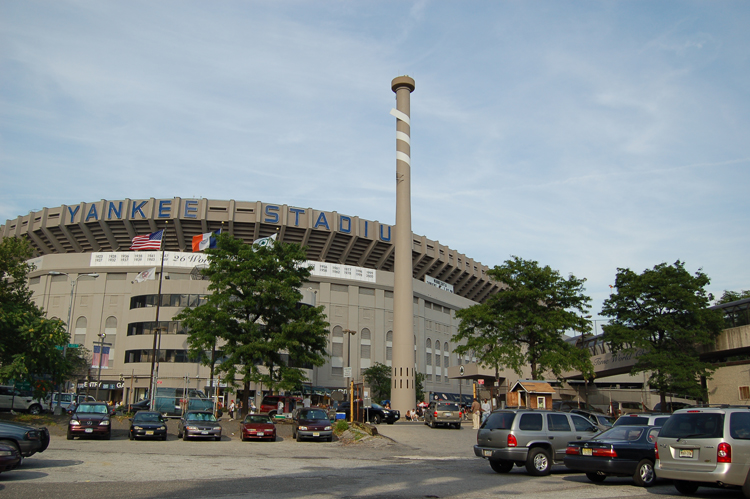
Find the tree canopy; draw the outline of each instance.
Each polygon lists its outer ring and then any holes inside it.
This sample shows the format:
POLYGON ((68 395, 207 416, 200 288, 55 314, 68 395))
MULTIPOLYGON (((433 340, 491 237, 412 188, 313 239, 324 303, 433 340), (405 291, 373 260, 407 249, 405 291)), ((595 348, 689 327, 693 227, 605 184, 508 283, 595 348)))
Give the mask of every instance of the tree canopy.
POLYGON ((712 346, 723 327, 722 312, 708 308, 713 297, 704 289, 711 281, 701 270, 692 275, 685 268, 684 263, 679 260, 672 265, 662 263, 639 274, 627 269, 617 269, 614 291, 603 304, 602 315, 610 318, 609 324, 603 326, 604 340, 612 351, 642 352, 632 369, 631 373, 650 372, 649 385, 660 392, 662 407, 666 402, 666 394, 670 392, 698 399, 705 397, 698 378, 710 376, 715 368, 699 359, 700 349, 705 346, 712 346))
POLYGON ((58 348, 68 343, 68 334, 62 321, 46 319, 43 310, 32 301, 32 294, 28 287, 27 276, 34 269, 25 261, 32 256, 32 249, 26 239, 14 238, 3 238, 0 243, 0 382, 13 381, 30 385, 38 396, 55 384, 63 380, 79 366, 81 356, 73 349, 69 349, 67 358, 63 358, 62 353, 58 348))
POLYGON ((374 400, 379 401, 391 398, 391 367, 381 363, 377 362, 374 365, 366 369, 362 373, 365 381, 369 384, 372 391, 372 396, 374 400))
POLYGON ((247 407, 247 395, 250 382, 258 383, 270 389, 299 389, 306 376, 302 368, 323 365, 325 361, 328 325, 322 308, 299 304, 303 296, 299 290, 310 276, 310 270, 304 265, 305 251, 298 245, 278 242, 264 247, 248 244, 227 234, 220 234, 217 239, 217 248, 205 251, 209 256, 209 267, 201 271, 212 281, 207 289, 211 292, 204 305, 184 310, 174 318, 181 321, 188 331, 188 345, 194 357, 200 357, 219 341, 221 356, 218 360, 217 369, 231 384, 238 376, 245 384, 243 407, 247 407))
POLYGON ((566 279, 548 266, 540 267, 538 262, 513 256, 502 265, 489 270, 488 274, 503 285, 503 289, 484 302, 456 312, 456 316, 461 320, 457 334, 451 339, 460 344, 453 349, 457 354, 473 353, 481 365, 499 370, 507 367, 522 376, 522 367, 530 365, 532 379, 539 379, 547 370, 559 379, 564 371, 579 370, 588 378, 593 372, 588 350, 578 348, 566 341, 566 332, 588 333, 592 325, 586 318, 590 300, 583 292, 585 279, 578 279, 571 275, 566 279))
POLYGON ((735 291, 725 290, 721 297, 716 301, 716 304, 723 304, 732 302, 747 298, 750 298, 750 290, 735 291))

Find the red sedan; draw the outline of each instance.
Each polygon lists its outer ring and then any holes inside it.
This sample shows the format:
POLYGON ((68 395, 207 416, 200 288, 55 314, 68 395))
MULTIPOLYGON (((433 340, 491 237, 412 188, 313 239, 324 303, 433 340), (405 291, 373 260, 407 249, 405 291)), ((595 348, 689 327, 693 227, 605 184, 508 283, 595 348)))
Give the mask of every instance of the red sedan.
POLYGON ((274 441, 276 438, 276 430, 275 425, 268 415, 258 414, 248 414, 240 425, 240 430, 241 440, 244 441, 252 439, 267 440, 274 441))

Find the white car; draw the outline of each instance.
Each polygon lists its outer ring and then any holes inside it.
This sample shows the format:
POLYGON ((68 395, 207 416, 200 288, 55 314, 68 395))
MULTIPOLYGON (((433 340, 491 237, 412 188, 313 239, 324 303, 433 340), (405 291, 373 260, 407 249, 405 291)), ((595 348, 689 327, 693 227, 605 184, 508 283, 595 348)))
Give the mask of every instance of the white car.
POLYGON ((19 390, 12 386, 0 386, 0 409, 5 410, 16 410, 29 412, 31 414, 41 414, 44 410, 44 406, 41 400, 33 398, 30 392, 19 390))

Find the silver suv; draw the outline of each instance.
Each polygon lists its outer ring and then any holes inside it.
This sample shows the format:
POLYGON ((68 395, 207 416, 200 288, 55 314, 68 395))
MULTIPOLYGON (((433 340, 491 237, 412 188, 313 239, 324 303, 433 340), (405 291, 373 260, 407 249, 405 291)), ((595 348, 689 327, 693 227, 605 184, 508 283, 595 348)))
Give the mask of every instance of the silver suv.
POLYGON ((491 468, 498 473, 507 473, 515 466, 525 466, 528 473, 537 476, 549 475, 552 464, 563 464, 568 441, 587 440, 600 431, 587 419, 579 415, 555 411, 527 409, 507 409, 492 412, 477 433, 477 444, 474 448, 475 455, 489 460, 491 468))
POLYGON ((458 403, 452 402, 432 401, 425 410, 424 417, 424 423, 432 428, 441 425, 448 427, 454 426, 457 429, 461 429, 462 413, 458 403))
POLYGON ((750 469, 750 409, 746 407, 736 407, 724 406, 682 409, 674 413, 664 425, 658 437, 656 445, 656 474, 661 478, 672 479, 677 490, 684 494, 693 494, 700 485, 741 487, 745 497, 750 497, 750 479, 747 474, 750 469))

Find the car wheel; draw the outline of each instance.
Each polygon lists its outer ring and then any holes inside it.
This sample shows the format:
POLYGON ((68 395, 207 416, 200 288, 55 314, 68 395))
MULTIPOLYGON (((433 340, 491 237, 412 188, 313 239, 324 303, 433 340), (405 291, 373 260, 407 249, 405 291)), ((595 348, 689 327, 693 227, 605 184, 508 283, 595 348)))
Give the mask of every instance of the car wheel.
POLYGON ((434 429, 436 426, 434 420, 431 420, 429 425, 430 427, 430 428, 434 429))
POLYGON ((395 422, 393 421, 391 421, 386 423, 389 425, 393 425, 395 422))
POLYGON ((268 414, 269 418, 274 419, 276 414, 276 411, 270 411, 268 414))
POLYGON ((111 432, 107 434, 106 434, 104 438, 106 440, 111 440, 111 432))
POLYGON ((21 455, 20 448, 15 442, 8 440, 0 440, 0 444, 2 444, 13 448, 19 453, 20 459, 19 464, 18 462, 18 467, 20 467, 23 462, 24 457, 21 455))
POLYGON ((457 423, 459 424, 456 424, 456 429, 460 430, 461 428, 461 423, 457 423))
POLYGON ((697 482, 686 481, 680 480, 675 480, 674 485, 677 491, 685 495, 690 495, 696 492, 699 486, 697 482))
POLYGON ((333 437, 331 436, 327 438, 327 442, 331 442, 333 441, 333 437))
POLYGON ((162 441, 167 441, 167 436, 166 434, 162 437, 162 441))
POLYGON ((492 469, 494 471, 497 473, 507 473, 511 471, 514 465, 513 461, 495 460, 490 460, 489 462, 492 469))
POLYGON ((133 441, 135 437, 134 436, 133 432, 131 430, 129 433, 129 440, 133 441))
POLYGON ((599 483, 603 482, 606 478, 606 475, 598 473, 599 472, 586 472, 586 476, 590 481, 595 483, 599 483))
POLYGON ((67 440, 73 440, 74 438, 74 437, 70 431, 68 431, 67 434, 67 440))
POLYGON ((183 440, 184 441, 188 441, 188 435, 186 431, 185 431, 182 436, 183 440))
POLYGON ((221 436, 217 436, 216 438, 215 436, 215 441, 219 441, 221 440, 221 436))
POLYGON ((298 432, 296 435, 296 440, 297 442, 301 442, 302 440, 301 436, 298 432))
POLYGON ((544 449, 536 446, 529 451, 525 465, 528 473, 534 476, 545 476, 550 474, 550 461, 551 459, 548 452, 544 449))
POLYGON ((379 425, 382 421, 381 415, 375 414, 372 419, 373 423, 377 425, 379 425))
POLYGON ((644 487, 650 487, 656 482, 656 476, 654 470, 654 464, 648 459, 643 459, 638 463, 633 479, 636 485, 644 487))
POLYGON ((33 405, 29 407, 28 412, 33 415, 38 415, 42 413, 42 407, 38 404, 33 404, 33 405))

